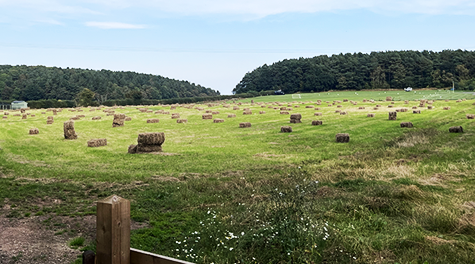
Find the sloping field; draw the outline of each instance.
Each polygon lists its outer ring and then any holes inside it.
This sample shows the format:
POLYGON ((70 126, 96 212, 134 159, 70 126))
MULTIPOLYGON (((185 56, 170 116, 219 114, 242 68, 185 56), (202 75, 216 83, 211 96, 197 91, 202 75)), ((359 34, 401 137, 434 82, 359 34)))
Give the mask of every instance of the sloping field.
MULTIPOLYGON (((302 94, 300 99, 292 99, 291 95, 261 97, 239 101, 187 106, 142 106, 150 112, 142 112, 136 107, 89 109, 65 109, 56 115, 46 110, 27 110, 27 120, 11 111, 7 118, 0 121, 0 214, 13 219, 37 219, 66 240, 79 236, 86 238, 87 248, 94 248, 92 231, 65 231, 63 216, 80 219, 95 214, 94 201, 114 193, 132 200, 132 218, 146 226, 133 232, 132 247, 200 263, 472 263, 475 258, 475 201, 474 183, 475 122, 466 115, 475 113, 474 96, 470 93, 428 90, 415 93, 395 92, 351 92, 312 94, 302 94), (127 154, 128 145, 137 143, 137 134, 145 132, 165 132, 163 152, 140 154, 127 154), (76 140, 64 140, 63 123, 76 115, 85 115, 75 120, 76 140), (122 127, 112 127, 113 116, 103 110, 121 113, 132 119, 122 127), (108 146, 87 148, 87 140, 106 137, 108 146), (336 143, 336 133, 349 133, 350 143, 336 143), (388 112, 407 107, 408 112, 397 112, 397 120, 388 120, 388 112), (290 123, 290 114, 301 113, 301 123, 290 123), (449 127, 462 126, 465 133, 449 133, 449 127), (179 123, 170 116, 177 112, 187 123, 179 123), (292 133, 281 133, 281 126, 292 126, 292 133), (215 112, 210 120, 201 118, 206 111, 215 112), (400 128, 400 122, 412 122, 413 128, 400 128), (40 134, 28 135, 30 128, 38 128, 40 134), (250 122, 252 127, 240 128, 240 122, 250 122), (47 125, 47 116, 54 116, 54 123, 47 125), (414 99, 436 100, 421 104, 414 99), (385 100, 387 96, 393 97, 394 102, 369 100, 385 100), (159 119, 159 123, 146 123, 151 118, 159 119), (223 123, 213 123, 215 118, 224 119, 223 123), (322 121, 322 125, 311 125, 314 120, 322 121), (253 114, 243 115, 247 107, 253 114), (444 99, 469 99, 460 102, 444 99), (91 119, 100 115, 100 121, 91 119)), ((0 255, 14 256, 0 248, 0 255)), ((24 257, 25 264, 32 260, 24 257)))

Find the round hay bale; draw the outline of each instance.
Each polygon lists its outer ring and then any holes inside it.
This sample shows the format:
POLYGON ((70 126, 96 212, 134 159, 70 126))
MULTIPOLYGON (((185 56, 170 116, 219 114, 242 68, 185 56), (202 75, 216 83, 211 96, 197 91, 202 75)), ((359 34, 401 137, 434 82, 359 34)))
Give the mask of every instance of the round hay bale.
POLYGON ((397 118, 397 112, 389 112, 389 120, 396 120, 397 118))
POLYGON ((432 105, 428 105, 427 108, 428 109, 433 109, 433 106, 432 105))
POLYGON ((224 123, 224 119, 217 119, 219 118, 215 119, 214 118, 213 123, 224 123))
POLYGON ((32 135, 40 134, 39 133, 39 129, 37 128, 33 128, 29 130, 29 134, 32 135))
POLYGON ((159 119, 147 119, 147 123, 159 123, 159 119))
POLYGON ((315 110, 321 110, 321 108, 320 107, 316 107, 315 110))
POLYGON ((412 109, 418 109, 418 107, 417 106, 413 106, 412 109))
POLYGON ((401 122, 400 125, 400 127, 412 128, 413 126, 412 122, 401 122))
POLYGON ((246 128, 251 127, 251 123, 249 122, 243 122, 239 124, 239 127, 242 128, 246 128))
POLYGON ((336 134, 336 142, 341 143, 345 143, 349 142, 350 138, 348 133, 340 133, 336 134))
POLYGON ((284 133, 288 133, 292 132, 292 127, 288 126, 282 126, 281 128, 281 132, 284 133))
POLYGON ((375 114, 374 113, 371 113, 367 114, 367 117, 375 117, 375 114))
POLYGON ((413 110, 413 114, 421 114, 421 111, 419 110, 413 110))
POLYGON ((378 107, 378 108, 383 106, 378 104, 375 106, 378 107))
POLYGON ((301 114, 297 113, 293 114, 291 114, 290 119, 300 120, 302 118, 301 114))
POLYGON ((468 119, 475 119, 475 114, 467 114, 466 117, 468 119))
POLYGON ((128 152, 129 154, 133 154, 137 153, 137 145, 133 144, 131 144, 128 148, 128 152))
POLYGON ((392 100, 391 104, 395 104, 394 100, 393 102, 392 100))
POLYGON ((342 105, 337 105, 337 108, 342 108, 342 105))
POLYGON ((92 139, 87 142, 87 146, 90 147, 95 147, 106 146, 107 144, 107 139, 103 138, 101 139, 92 139))
POLYGON ((238 110, 241 109, 237 106, 235 106, 234 105, 233 110, 238 110))
POLYGON ((463 133, 463 129, 462 126, 453 126, 455 127, 450 127, 449 130, 450 133, 463 133))
POLYGON ((388 108, 393 108, 393 105, 388 105, 388 108))
POLYGON ((187 123, 187 119, 177 119, 177 123, 187 123))
POLYGON ((318 125, 322 125, 323 123, 323 121, 319 120, 313 120, 311 124, 314 126, 318 125))

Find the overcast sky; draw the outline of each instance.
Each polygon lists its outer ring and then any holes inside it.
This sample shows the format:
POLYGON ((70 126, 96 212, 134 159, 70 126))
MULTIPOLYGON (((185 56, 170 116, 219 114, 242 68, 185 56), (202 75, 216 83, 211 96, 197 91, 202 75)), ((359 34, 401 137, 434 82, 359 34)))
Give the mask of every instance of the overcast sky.
POLYGON ((396 50, 412 50, 475 49, 475 0, 301 0, 73 0, 69 1, 51 0, 0 0, 0 64, 24 65, 38 65, 95 69, 105 69, 155 74, 199 84, 229 94, 246 73, 266 63, 270 64, 284 59, 344 53, 396 50))

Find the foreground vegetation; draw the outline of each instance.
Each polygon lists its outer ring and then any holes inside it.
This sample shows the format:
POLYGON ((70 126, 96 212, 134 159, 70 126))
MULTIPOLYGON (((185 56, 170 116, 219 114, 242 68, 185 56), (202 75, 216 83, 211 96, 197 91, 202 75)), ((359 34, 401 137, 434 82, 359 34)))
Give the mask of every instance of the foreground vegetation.
MULTIPOLYGON (((179 108, 170 111, 170 106, 152 106, 152 110, 164 109, 188 119, 187 124, 178 124, 170 116, 139 112, 136 108, 114 109, 133 118, 124 127, 112 128, 112 118, 101 111, 75 113, 64 110, 56 116, 54 125, 46 125, 46 115, 40 114, 41 110, 29 111, 37 116, 24 120, 10 115, 7 120, 0 120, 0 208, 7 204, 12 208, 1 212, 14 219, 50 215, 52 220, 47 223, 59 232, 65 228, 51 223, 55 216, 81 217, 95 213, 94 201, 112 194, 117 194, 132 201, 132 217, 135 221, 147 223, 147 227, 134 231, 132 237, 133 247, 199 263, 475 263, 475 181, 473 156, 475 145, 474 122, 466 118, 466 114, 475 114, 474 100, 458 102, 435 101, 431 110, 421 108, 422 114, 398 113, 398 121, 389 121, 387 112, 396 108, 418 106, 417 102, 395 101, 393 109, 387 107, 390 102, 362 103, 363 98, 383 99, 392 95, 396 100, 428 98, 437 91, 427 91, 420 94, 395 92, 306 94, 299 100, 286 96, 253 97, 254 102, 301 101, 305 104, 292 103, 292 113, 302 113, 302 124, 291 124, 293 133, 280 133, 280 126, 289 125, 289 117, 276 110, 246 103, 236 110, 219 105, 203 108, 221 112, 215 118, 224 118, 226 122, 217 124, 201 119, 202 110, 179 108), (166 138, 163 154, 127 154, 127 146, 136 142, 138 132, 165 132, 166 138), (77 140, 67 142, 62 135, 62 123, 77 114, 85 114, 86 118, 76 121, 77 140), (86 148, 86 141, 93 138, 108 138, 108 147, 86 148), (344 107, 329 106, 324 102, 343 99, 358 100, 358 105, 340 103, 344 107), (335 133, 350 133, 351 139, 348 144, 335 143, 335 133), (448 127, 462 125, 466 133, 449 134, 448 127), (304 107, 313 103, 321 97, 321 110, 304 107), (411 121, 415 126, 410 129, 400 128, 398 123, 411 121), (28 136, 28 128, 39 127, 40 135, 28 136), (146 124, 147 118, 160 118, 160 124, 146 124), (239 122, 252 122, 252 128, 238 128, 239 122), (250 107, 254 115, 241 115, 244 107, 250 107), (310 126, 311 120, 323 120, 323 126, 310 126), (349 112, 346 116, 334 113, 337 108, 349 112), (102 120, 91 121, 92 116, 102 116, 102 120), (366 113, 376 113, 375 118, 367 118, 366 113), (372 110, 375 104, 383 105, 379 110, 372 110), (313 112, 322 112, 324 116, 313 116, 313 112), (236 114, 237 118, 226 118, 228 114, 236 114), (445 106, 450 106, 451 110, 441 110, 445 106), (62 203, 48 203, 59 199, 62 203)), ((433 97, 472 99, 474 95, 441 91, 433 97)), ((87 248, 94 248, 94 243, 89 239, 87 248)))

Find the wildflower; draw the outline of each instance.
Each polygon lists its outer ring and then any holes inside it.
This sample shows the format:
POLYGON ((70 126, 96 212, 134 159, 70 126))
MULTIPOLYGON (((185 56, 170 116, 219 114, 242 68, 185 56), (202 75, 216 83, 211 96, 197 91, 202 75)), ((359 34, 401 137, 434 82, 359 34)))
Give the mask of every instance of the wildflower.
POLYGON ((231 251, 234 249, 232 247, 228 249, 231 251))

